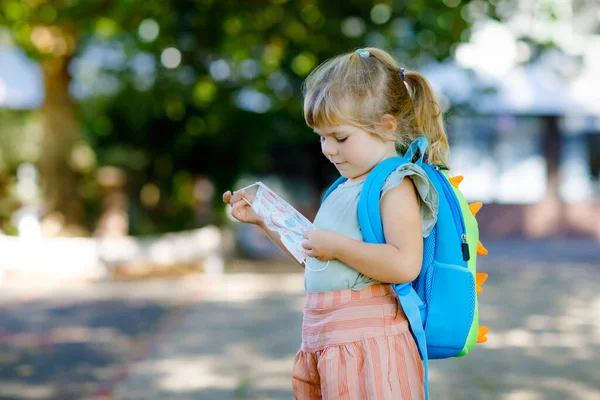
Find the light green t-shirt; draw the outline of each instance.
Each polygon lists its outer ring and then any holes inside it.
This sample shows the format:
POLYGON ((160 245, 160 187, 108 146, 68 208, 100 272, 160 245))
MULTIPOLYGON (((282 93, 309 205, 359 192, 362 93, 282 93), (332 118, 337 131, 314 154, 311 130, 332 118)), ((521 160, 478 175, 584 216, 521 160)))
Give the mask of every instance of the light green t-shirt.
MULTIPOLYGON (((358 201, 365 180, 357 182, 347 182, 337 187, 322 204, 313 222, 317 229, 330 230, 357 240, 364 241, 359 226, 357 214, 358 201)), ((321 261, 308 257, 304 275, 305 287, 308 292, 318 292, 342 290, 347 289, 360 290, 374 283, 379 283, 338 260, 331 260, 327 266, 327 261, 321 261)), ((424 238, 430 234, 437 219, 438 199, 438 193, 422 168, 413 164, 406 164, 397 168, 387 179, 382 189, 381 198, 388 191, 401 183, 404 177, 408 176, 413 180, 419 196, 420 204, 420 212, 423 235, 424 238)))

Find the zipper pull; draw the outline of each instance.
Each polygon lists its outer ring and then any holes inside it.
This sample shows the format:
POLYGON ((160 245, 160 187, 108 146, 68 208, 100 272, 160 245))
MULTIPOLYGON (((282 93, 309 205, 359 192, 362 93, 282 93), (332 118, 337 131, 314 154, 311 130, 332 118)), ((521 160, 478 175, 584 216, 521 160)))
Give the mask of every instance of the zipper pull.
POLYGON ((461 249, 462 249, 463 259, 465 261, 469 261, 470 259, 470 257, 469 246, 468 246, 466 234, 462 234, 461 236, 462 240, 461 249))

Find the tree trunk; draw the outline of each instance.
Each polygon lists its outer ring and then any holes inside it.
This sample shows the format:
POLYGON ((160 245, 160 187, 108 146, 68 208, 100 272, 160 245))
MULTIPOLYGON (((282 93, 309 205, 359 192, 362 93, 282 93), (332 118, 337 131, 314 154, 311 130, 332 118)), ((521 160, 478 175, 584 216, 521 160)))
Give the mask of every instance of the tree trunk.
POLYGON ((40 161, 40 174, 45 193, 47 211, 54 214, 59 213, 67 231, 80 230, 84 216, 82 202, 77 190, 77 176, 70 164, 71 155, 74 146, 81 134, 79 122, 76 115, 74 103, 70 97, 69 92, 70 77, 68 71, 70 56, 66 55, 52 58, 42 63, 45 86, 45 102, 41 109, 44 134, 44 142, 43 151, 40 161))
POLYGON ((528 237, 548 237, 557 235, 563 233, 565 224, 564 221, 564 204, 560 198, 560 184, 559 177, 561 144, 561 140, 558 117, 554 116, 544 117, 543 140, 542 146, 547 170, 547 186, 545 198, 541 202, 529 207, 529 210, 525 217, 525 232, 528 237))
POLYGON ((559 173, 561 146, 561 138, 560 134, 559 121, 557 116, 548 116, 544 118, 543 149, 546 161, 547 173, 547 197, 559 199, 560 195, 559 193, 560 189, 559 173))

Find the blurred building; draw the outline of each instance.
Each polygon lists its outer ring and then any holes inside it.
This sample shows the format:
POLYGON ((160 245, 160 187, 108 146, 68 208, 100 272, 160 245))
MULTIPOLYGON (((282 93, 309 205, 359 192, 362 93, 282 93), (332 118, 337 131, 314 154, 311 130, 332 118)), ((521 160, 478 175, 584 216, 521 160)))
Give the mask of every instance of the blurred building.
POLYGON ((540 237, 553 236, 584 236, 600 238, 600 103, 597 98, 600 91, 600 37, 596 35, 598 20, 589 16, 598 13, 598 7, 590 2, 573 0, 557 3, 553 9, 540 9, 542 3, 522 1, 516 3, 513 10, 501 8, 503 24, 484 18, 473 24, 471 42, 457 46, 454 59, 441 64, 430 63, 423 71, 434 83, 444 105, 453 104, 447 122, 451 145, 451 164, 455 174, 466 176, 461 188, 468 199, 487 204, 478 215, 483 235, 540 237), (552 41, 556 47, 542 52, 532 44, 552 41))

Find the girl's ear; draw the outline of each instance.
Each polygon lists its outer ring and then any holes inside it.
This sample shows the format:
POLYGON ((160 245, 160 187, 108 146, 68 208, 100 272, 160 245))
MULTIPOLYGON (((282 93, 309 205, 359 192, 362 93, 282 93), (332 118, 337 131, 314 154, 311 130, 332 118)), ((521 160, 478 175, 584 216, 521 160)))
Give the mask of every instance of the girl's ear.
POLYGON ((396 132, 398 126, 397 119, 390 114, 386 114, 382 116, 379 125, 379 127, 386 138, 390 140, 394 140, 396 132))

